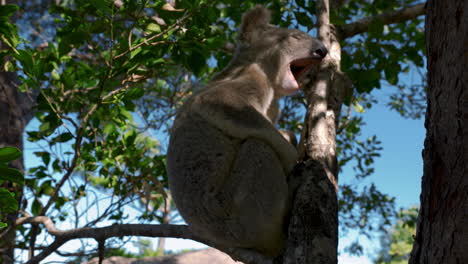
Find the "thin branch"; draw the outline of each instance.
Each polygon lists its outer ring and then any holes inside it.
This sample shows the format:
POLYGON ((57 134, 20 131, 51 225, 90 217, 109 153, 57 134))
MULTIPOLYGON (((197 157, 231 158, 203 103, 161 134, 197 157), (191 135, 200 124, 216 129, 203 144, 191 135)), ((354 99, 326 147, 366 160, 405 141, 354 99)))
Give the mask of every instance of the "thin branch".
POLYGON ((412 19, 425 14, 426 10, 425 3, 406 7, 399 10, 380 14, 375 16, 371 17, 364 18, 346 25, 337 26, 337 30, 341 39, 348 38, 358 34, 363 33, 368 31, 371 24, 377 22, 383 23, 384 25, 388 24, 392 24, 399 23, 412 19))
POLYGON ((58 195, 61 188, 71 175, 74 171, 77 164, 78 159, 80 155, 81 142, 83 137, 84 129, 90 116, 95 112, 100 104, 111 97, 119 93, 128 89, 129 88, 128 84, 115 90, 111 91, 100 99, 100 101, 93 105, 83 118, 81 126, 78 128, 74 148, 74 155, 72 159, 71 165, 67 168, 66 173, 62 178, 55 188, 48 201, 46 205, 42 209, 39 215, 44 215, 53 203, 58 195))
MULTIPOLYGON (((45 94, 44 90, 41 90, 41 94, 46 100, 49 106, 52 110, 57 116, 58 118, 66 120, 70 122, 75 128, 75 129, 78 127, 74 120, 62 114, 62 111, 59 111, 61 110, 55 107, 59 104, 54 104, 52 100, 49 96, 45 94)), ((63 123, 63 125, 71 134, 71 130, 67 127, 65 123, 63 123)))
POLYGON ((83 88, 67 90, 68 91, 63 92, 62 99, 63 100, 69 99, 72 94, 75 93, 80 92, 84 92, 84 93, 100 88, 97 86, 93 86, 91 87, 83 88))
POLYGON ((73 173, 76 166, 77 166, 77 162, 80 155, 80 151, 83 131, 83 126, 78 129, 78 131, 75 142, 74 150, 74 154, 70 167, 68 167, 65 174, 60 181, 56 186, 49 199, 46 205, 42 209, 39 215, 44 215, 53 203, 57 197, 61 188, 72 174, 73 173))
POLYGON ((30 232, 31 236, 29 243, 28 251, 28 259, 30 259, 34 257, 35 251, 35 245, 37 236, 38 226, 37 224, 33 224, 30 232))

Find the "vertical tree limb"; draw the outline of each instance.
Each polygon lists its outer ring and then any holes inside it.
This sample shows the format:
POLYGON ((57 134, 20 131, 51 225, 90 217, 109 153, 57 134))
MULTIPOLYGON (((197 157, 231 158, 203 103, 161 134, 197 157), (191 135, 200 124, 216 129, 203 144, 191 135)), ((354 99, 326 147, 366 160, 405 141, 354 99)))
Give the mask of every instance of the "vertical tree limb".
POLYGON ((337 178, 336 137, 336 126, 346 90, 350 90, 350 83, 339 68, 341 57, 341 48, 333 27, 330 23, 329 13, 330 7, 329 0, 318 0, 317 5, 318 37, 328 49, 328 55, 322 62, 314 83, 305 89, 308 105, 304 129, 299 148, 300 155, 302 162, 296 169, 293 174, 302 178, 302 183, 297 192, 290 220, 287 247, 284 257, 284 264, 297 263, 310 263, 337 264, 338 232, 338 201, 337 197, 338 183, 337 178))

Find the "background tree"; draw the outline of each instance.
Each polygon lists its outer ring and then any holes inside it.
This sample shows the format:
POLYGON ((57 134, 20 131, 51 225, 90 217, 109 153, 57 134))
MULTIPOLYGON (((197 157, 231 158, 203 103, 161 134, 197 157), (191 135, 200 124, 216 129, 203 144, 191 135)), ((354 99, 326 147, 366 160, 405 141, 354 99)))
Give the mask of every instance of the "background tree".
POLYGON ((468 48, 466 44, 468 35, 468 1, 457 1, 445 2, 429 0, 427 4, 428 14, 426 20, 426 38, 428 58, 428 104, 425 127, 427 131, 423 154, 424 164, 424 172, 422 184, 421 206, 418 219, 416 236, 413 249, 409 263, 463 263, 468 261, 468 227, 467 223, 468 201, 468 179, 467 175, 468 147, 467 141, 468 133, 468 93, 466 68, 468 59, 468 48))
MULTIPOLYGON (((27 12, 18 24, 25 26, 36 21, 32 28, 44 28, 38 33, 40 41, 11 45, 7 51, 19 64, 6 61, 6 69, 20 72, 20 91, 34 90, 39 92, 35 109, 35 123, 27 133, 29 141, 38 143, 35 155, 41 160, 27 172, 25 198, 21 208, 22 218, 17 219, 18 235, 14 248, 29 250, 29 263, 37 263, 53 252, 68 255, 57 249, 69 240, 82 238, 82 244, 75 254, 87 255, 99 249, 117 247, 128 240, 117 238, 125 235, 170 236, 200 240, 184 226, 152 225, 123 225, 134 222, 171 222, 175 215, 170 205, 164 164, 167 130, 177 108, 192 91, 209 79, 216 70, 225 66, 231 54, 236 27, 243 13, 254 5, 253 1, 177 1, 175 6, 162 1, 56 1, 39 19, 31 20, 27 12), (140 210, 128 215, 128 207, 140 210), (95 226, 104 224, 115 224, 102 229, 95 226), (92 237, 98 245, 89 242, 92 237)), ((424 13, 424 6, 416 1, 355 1, 341 2, 317 1, 267 1, 274 12, 273 23, 288 27, 296 27, 313 33, 318 25, 318 36, 330 47, 330 57, 316 74, 311 74, 311 86, 302 94, 284 101, 285 110, 280 126, 302 133, 302 163, 294 173, 304 176, 304 183, 298 193, 291 222, 289 247, 284 260, 308 263, 318 255, 327 256, 329 262, 336 262, 338 205, 343 229, 357 228, 367 235, 380 227, 368 220, 375 215, 382 216, 385 227, 393 213, 393 199, 371 185, 358 188, 363 179, 373 174, 373 159, 379 156, 380 149, 377 137, 361 140, 362 117, 357 113, 376 102, 368 92, 386 82, 399 88, 397 94, 390 98, 390 106, 407 116, 417 117, 421 110, 417 105, 416 95, 424 94, 422 86, 406 87, 399 79, 399 73, 423 64, 421 20, 418 16, 424 13), (355 167, 357 182, 338 187, 337 173, 345 164, 355 167), (294 240, 304 246, 299 254, 294 240), (321 247, 316 247, 313 237, 320 242, 321 247), (335 152, 335 135, 339 144, 335 152), (324 196, 328 204, 319 203, 324 196), (337 203, 337 189, 340 199, 337 203)), ((28 10, 35 10, 32 5, 48 3, 38 1, 25 4, 28 10)), ((1 32, 7 39, 15 37, 1 32)))
POLYGON ((414 240, 414 237, 416 229, 416 222, 418 211, 418 207, 412 207, 408 209, 401 209, 398 214, 397 220, 393 225, 391 229, 387 230, 386 234, 382 235, 381 239, 382 247, 375 261, 376 264, 401 264, 408 263, 409 258, 414 240))

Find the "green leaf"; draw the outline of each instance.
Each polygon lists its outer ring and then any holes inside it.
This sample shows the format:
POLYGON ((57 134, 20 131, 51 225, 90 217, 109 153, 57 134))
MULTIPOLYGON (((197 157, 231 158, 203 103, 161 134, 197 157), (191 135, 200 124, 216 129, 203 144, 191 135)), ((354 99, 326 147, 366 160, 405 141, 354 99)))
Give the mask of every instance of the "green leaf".
POLYGON ((4 66, 4 70, 7 72, 13 72, 15 71, 15 67, 13 63, 9 60, 5 62, 4 66))
POLYGON ((53 139, 54 142, 66 142, 72 139, 74 135, 69 132, 64 132, 66 133, 63 133, 53 139))
POLYGON ((35 155, 42 158, 42 160, 45 165, 45 166, 49 166, 48 165, 50 161, 50 153, 45 151, 43 152, 34 152, 35 155))
POLYGON ((52 164, 52 167, 54 171, 54 173, 56 172, 60 172, 59 173, 62 171, 62 167, 60 166, 60 162, 57 158, 52 164))
POLYGON ((27 140, 31 142, 35 142, 41 140, 42 138, 40 134, 36 131, 27 131, 28 138, 27 140))
POLYGON ((4 228, 8 226, 9 225, 3 222, 0 222, 0 229, 4 228))
POLYGON ((158 24, 154 23, 149 23, 151 24, 148 24, 146 28, 148 30, 146 31, 157 33, 161 32, 161 28, 158 24))
POLYGON ((22 83, 18 86, 18 90, 21 92, 26 92, 29 88, 28 89, 28 84, 24 82, 22 83))
POLYGON ((358 113, 364 113, 365 111, 364 107, 359 104, 360 103, 355 102, 353 105, 354 110, 358 113))
POLYGON ((18 148, 14 147, 2 147, 4 148, 0 148, 0 163, 8 162, 14 160, 19 159, 17 158, 21 157, 21 152, 18 148))
POLYGON ((34 64, 33 57, 32 53, 29 52, 25 50, 18 50, 18 54, 14 54, 14 57, 20 62, 24 69, 25 73, 30 74, 34 73, 33 72, 33 68, 34 64))
POLYGON ((24 184, 24 177, 22 173, 18 170, 13 168, 0 168, 0 180, 5 180, 9 181, 22 185, 24 184))
POLYGON ((48 121, 44 122, 39 126, 39 130, 40 132, 44 132, 48 131, 51 127, 51 126, 50 122, 46 122, 48 121))
POLYGON ((143 48, 139 47, 136 49, 131 51, 130 54, 130 59, 134 58, 134 57, 142 51, 142 49, 143 48))
MULTIPOLYGON (((398 74, 400 70, 399 67, 391 66, 392 65, 388 66, 384 69, 385 76, 387 80, 390 84, 395 85, 398 83, 399 77, 398 79, 398 74)), ((399 66, 398 63, 397 66, 399 66)))
POLYGON ((18 210, 18 205, 17 201, 14 197, 14 193, 10 192, 7 190, 3 188, 0 188, 0 202, 1 200, 0 207, 0 212, 5 213, 10 213, 14 212, 18 210))
POLYGON ((51 74, 52 79, 55 80, 60 80, 60 74, 54 69, 51 74))
POLYGON ((113 133, 117 131, 116 127, 114 123, 109 122, 109 123, 106 124, 103 130, 103 131, 105 134, 109 134, 113 133))
POLYGON ((43 207, 43 206, 39 200, 39 199, 36 198, 32 204, 32 208, 31 208, 33 215, 34 215, 38 216, 41 211, 43 207))
POLYGON ((39 193, 42 194, 49 195, 49 196, 53 193, 54 189, 52 186, 52 181, 50 180, 43 182, 39 188, 39 193))

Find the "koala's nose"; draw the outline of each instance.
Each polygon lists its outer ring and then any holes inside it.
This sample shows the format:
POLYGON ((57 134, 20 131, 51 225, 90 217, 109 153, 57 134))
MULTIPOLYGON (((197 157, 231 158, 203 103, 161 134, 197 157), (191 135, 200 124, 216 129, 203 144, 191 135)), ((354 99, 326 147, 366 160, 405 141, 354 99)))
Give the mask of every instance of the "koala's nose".
POLYGON ((328 51, 326 47, 322 45, 316 50, 315 49, 315 53, 321 57, 322 58, 324 58, 327 54, 328 51))

